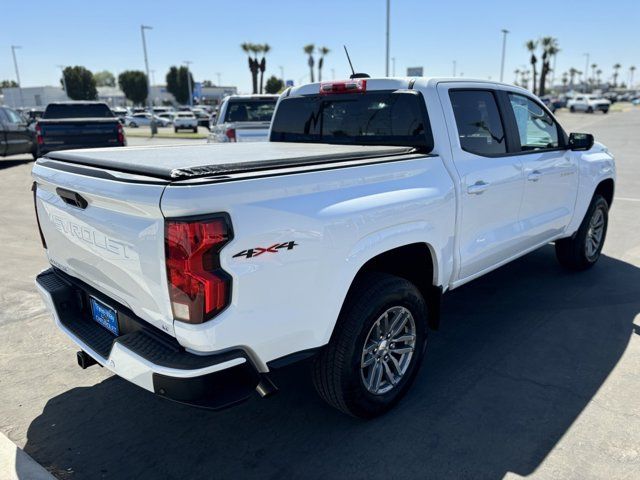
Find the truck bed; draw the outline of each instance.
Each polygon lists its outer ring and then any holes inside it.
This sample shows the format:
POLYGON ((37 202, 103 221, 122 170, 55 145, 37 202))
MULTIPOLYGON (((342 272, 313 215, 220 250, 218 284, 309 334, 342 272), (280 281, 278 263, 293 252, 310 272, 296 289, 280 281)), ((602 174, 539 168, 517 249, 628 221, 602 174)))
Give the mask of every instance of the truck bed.
POLYGON ((62 162, 100 168, 170 180, 178 180, 209 176, 282 168, 375 158, 406 155, 415 152, 415 148, 387 146, 365 146, 267 142, 263 143, 184 145, 149 147, 129 147, 114 149, 98 149, 51 152, 45 158, 62 162))

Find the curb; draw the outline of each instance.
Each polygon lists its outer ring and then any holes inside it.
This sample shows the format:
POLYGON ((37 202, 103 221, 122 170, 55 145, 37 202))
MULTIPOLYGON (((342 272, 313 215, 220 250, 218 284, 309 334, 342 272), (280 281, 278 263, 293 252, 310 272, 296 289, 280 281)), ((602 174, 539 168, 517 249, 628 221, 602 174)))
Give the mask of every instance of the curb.
POLYGON ((2 433, 0 433, 0 480, 56 480, 45 468, 40 465, 2 433))

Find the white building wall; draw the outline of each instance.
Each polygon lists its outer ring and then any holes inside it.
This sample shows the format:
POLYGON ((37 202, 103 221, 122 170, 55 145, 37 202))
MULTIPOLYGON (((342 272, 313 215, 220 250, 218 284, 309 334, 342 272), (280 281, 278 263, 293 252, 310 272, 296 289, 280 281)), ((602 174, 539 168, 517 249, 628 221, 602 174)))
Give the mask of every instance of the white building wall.
POLYGON ((39 107, 44 107, 50 102, 68 101, 69 99, 61 87, 47 86, 43 87, 31 87, 19 88, 15 87, 3 89, 4 99, 4 104, 10 107, 17 108, 24 107, 28 108, 39 107))

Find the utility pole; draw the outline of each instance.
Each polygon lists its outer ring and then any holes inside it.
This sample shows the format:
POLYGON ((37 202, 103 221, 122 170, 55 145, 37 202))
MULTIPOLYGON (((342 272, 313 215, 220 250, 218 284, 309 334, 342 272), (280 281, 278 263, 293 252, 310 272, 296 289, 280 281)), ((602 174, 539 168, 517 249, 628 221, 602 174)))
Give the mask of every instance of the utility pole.
POLYGON ((331 70, 332 78, 332 80, 335 80, 335 70, 333 67, 331 70))
POLYGON ((453 60, 453 76, 455 79, 456 75, 457 64, 456 60, 453 60))
POLYGON ((396 73, 396 57, 392 57, 392 76, 395 77, 396 73))
POLYGON ((502 29, 501 32, 503 33, 502 52, 501 66, 500 75, 500 82, 503 82, 504 73, 505 61, 506 48, 506 44, 507 34, 510 32, 506 29, 502 29))
POLYGON ((67 67, 64 65, 57 65, 57 67, 61 69, 62 75, 63 89, 64 87, 65 95, 69 96, 68 95, 67 89, 66 78, 64 73, 64 69, 67 67))
POLYGON ((15 70, 17 81, 19 92, 21 107, 24 107, 24 102, 22 89, 17 60, 15 51, 16 49, 20 49, 23 47, 15 45, 11 45, 13 59, 15 70))
POLYGON ((220 86, 221 84, 221 74, 220 72, 216 72, 217 80, 217 86, 220 86))
POLYGON ((280 71, 281 75, 281 79, 283 86, 285 85, 284 70, 283 66, 279 66, 280 71))
POLYGON ((150 30, 153 28, 150 26, 140 25, 141 32, 143 48, 145 65, 147 81, 148 91, 147 100, 147 104, 150 111, 151 117, 150 125, 151 131, 151 135, 154 136, 157 132, 157 127, 155 122, 155 118, 152 106, 151 93, 151 88, 150 75, 147 52, 145 34, 145 30, 150 30))
POLYGON ((389 78, 389 69, 390 35, 390 0, 386 0, 386 47, 385 66, 386 64, 385 71, 385 76, 389 78))
POLYGON ((584 73, 584 93, 587 93, 588 76, 588 72, 590 55, 589 53, 585 53, 584 56, 586 56, 586 61, 584 73))
POLYGON ((155 70, 151 69, 150 71, 151 77, 151 84, 152 86, 156 85, 155 78, 155 70))
POLYGON ((186 65, 187 71, 187 80, 189 96, 189 106, 192 107, 193 105, 193 95, 191 82, 189 65, 193 63, 192 61, 183 61, 184 65, 186 65))

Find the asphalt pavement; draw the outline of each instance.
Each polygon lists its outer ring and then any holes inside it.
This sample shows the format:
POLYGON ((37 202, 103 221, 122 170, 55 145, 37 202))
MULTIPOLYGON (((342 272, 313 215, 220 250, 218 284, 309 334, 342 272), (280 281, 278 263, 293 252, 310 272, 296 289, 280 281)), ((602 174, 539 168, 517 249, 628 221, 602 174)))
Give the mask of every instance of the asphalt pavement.
MULTIPOLYGON (((76 346, 55 328, 36 292, 32 279, 46 265, 33 214, 30 172, 32 162, 26 157, 0 159, 0 336, 0 430, 59 479, 190 478, 448 478, 490 479, 527 477, 547 479, 638 479, 640 470, 640 168, 640 108, 606 114, 558 114, 568 131, 591 132, 617 156, 619 176, 605 248, 599 264, 585 273, 569 273, 559 268, 550 245, 444 296, 441 330, 432 334, 425 362, 412 391, 396 409, 383 417, 369 422, 349 418, 325 405, 314 392, 307 363, 298 364, 274 375, 281 392, 269 399, 255 399, 219 413, 196 409, 162 400, 96 367, 83 371, 75 363, 76 346)), ((129 144, 163 144, 171 141, 135 138, 129 144)))

